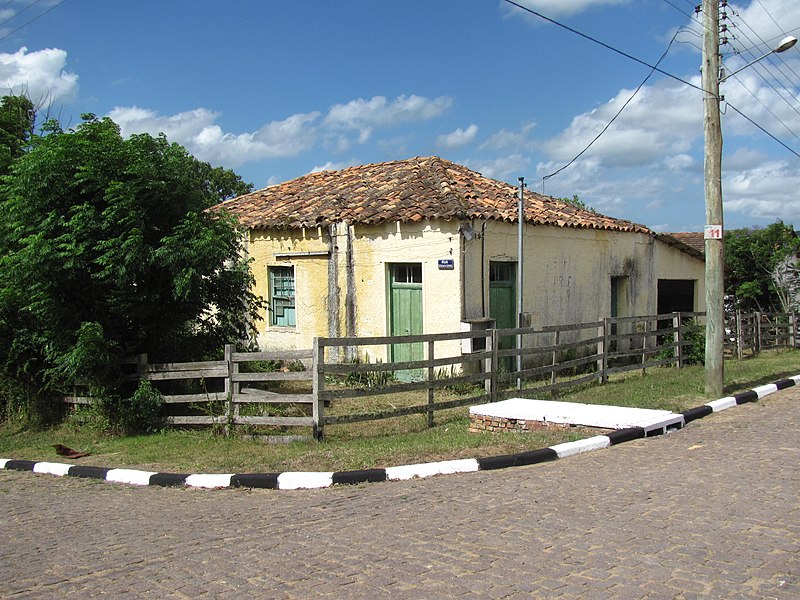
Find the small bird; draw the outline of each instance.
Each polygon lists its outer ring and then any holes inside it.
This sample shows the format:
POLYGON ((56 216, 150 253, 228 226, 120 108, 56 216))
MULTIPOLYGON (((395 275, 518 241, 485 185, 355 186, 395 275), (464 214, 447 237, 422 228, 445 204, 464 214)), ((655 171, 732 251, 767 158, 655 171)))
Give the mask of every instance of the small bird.
POLYGON ((76 459, 91 455, 87 452, 80 452, 78 451, 60 444, 55 444, 53 445, 58 455, 62 456, 69 459, 76 459))

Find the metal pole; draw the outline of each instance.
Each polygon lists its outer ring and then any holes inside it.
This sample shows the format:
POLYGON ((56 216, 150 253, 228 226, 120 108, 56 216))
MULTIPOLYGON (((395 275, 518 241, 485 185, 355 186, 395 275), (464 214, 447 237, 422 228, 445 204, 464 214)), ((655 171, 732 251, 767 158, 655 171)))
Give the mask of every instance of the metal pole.
POLYGON ((705 395, 710 398, 722 398, 724 383, 723 349, 724 331, 724 298, 723 213, 721 176, 722 158, 722 135, 720 118, 719 75, 719 11, 718 0, 703 0, 702 8, 704 17, 702 83, 704 98, 704 168, 706 219, 705 234, 706 335, 705 344, 705 395))
MULTIPOLYGON (((519 177, 518 220, 518 254, 517 277, 517 327, 522 328, 523 294, 523 247, 524 225, 524 177, 519 177)), ((522 369, 522 357, 519 353, 516 358, 516 366, 518 374, 522 369)), ((516 347, 519 352, 522 347, 522 336, 519 332, 516 337, 516 347)), ((517 388, 521 390, 522 384, 521 378, 517 377, 517 388)))

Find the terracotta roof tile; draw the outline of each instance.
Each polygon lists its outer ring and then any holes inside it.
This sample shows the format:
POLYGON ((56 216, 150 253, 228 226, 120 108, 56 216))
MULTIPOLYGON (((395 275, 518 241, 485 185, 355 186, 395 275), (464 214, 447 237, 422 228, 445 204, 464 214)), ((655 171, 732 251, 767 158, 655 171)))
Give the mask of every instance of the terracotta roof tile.
POLYGON ((689 246, 703 254, 705 250, 704 232, 674 232, 666 234, 689 246))
MULTIPOLYGON (((352 167, 339 171, 326 171, 309 174, 281 184, 269 187, 229 200, 217 206, 237 216, 242 225, 249 228, 274 228, 289 229, 322 226, 337 222, 372 224, 393 221, 407 222, 428 219, 473 219, 517 222, 518 187, 488 178, 465 167, 437 157, 418 157, 405 160, 352 167)), ((525 221, 532 224, 651 233, 649 229, 642 225, 581 209, 557 199, 526 191, 525 221)))

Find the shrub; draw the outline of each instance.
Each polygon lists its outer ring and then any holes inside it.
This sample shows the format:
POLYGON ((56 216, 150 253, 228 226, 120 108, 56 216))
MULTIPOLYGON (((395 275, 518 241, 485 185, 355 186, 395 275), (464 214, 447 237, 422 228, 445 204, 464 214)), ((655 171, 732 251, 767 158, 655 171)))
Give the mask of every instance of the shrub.
POLYGON ((140 381, 139 386, 130 398, 122 398, 117 395, 101 391, 98 400, 103 410, 106 414, 113 429, 125 434, 153 433, 161 429, 163 422, 162 413, 163 397, 159 391, 155 389, 149 381, 140 381))

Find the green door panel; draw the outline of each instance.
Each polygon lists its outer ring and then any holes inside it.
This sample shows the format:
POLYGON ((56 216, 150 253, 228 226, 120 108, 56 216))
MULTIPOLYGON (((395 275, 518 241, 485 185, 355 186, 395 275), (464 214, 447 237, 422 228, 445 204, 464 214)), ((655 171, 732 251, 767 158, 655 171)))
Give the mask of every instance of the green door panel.
MULTIPOLYGON (((490 262, 489 309, 490 317, 495 319, 497 329, 517 328, 516 301, 516 263, 502 263, 490 262)), ((508 349, 516 347, 516 336, 501 336, 498 342, 500 349, 508 349)), ((499 367, 507 371, 511 371, 512 357, 502 357, 499 367)))
MULTIPOLYGON (((421 265, 390 265, 390 288, 389 292, 390 318, 390 336, 419 335, 423 333, 423 306, 421 272, 421 265)), ((422 342, 393 344, 390 349, 391 362, 404 362, 420 360, 424 359, 424 347, 422 342)), ((395 372, 397 378, 404 381, 419 380, 423 378, 423 369, 409 369, 395 372)))

